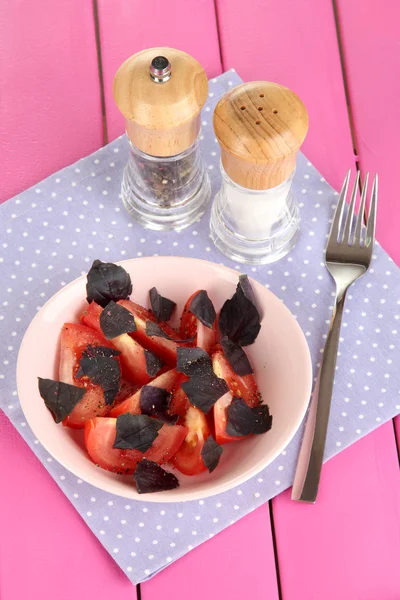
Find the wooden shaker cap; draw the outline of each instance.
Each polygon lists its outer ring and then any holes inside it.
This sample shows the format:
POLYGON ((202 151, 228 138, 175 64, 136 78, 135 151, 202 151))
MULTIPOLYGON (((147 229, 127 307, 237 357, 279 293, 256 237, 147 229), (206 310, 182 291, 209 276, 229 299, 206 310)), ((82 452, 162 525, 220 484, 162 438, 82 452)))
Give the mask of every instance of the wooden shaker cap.
POLYGON ((276 83, 260 82, 242 83, 223 96, 216 106, 213 119, 215 133, 221 147, 221 158, 223 167, 230 178, 243 187, 260 190, 275 187, 287 179, 295 168, 296 156, 308 130, 308 115, 305 106, 296 94, 289 89, 276 83))
POLYGON ((159 47, 142 51, 128 58, 119 68, 115 76, 113 91, 116 104, 125 118, 127 134, 134 145, 142 151, 153 156, 167 157, 177 155, 191 146, 197 138, 200 128, 200 112, 206 100, 208 91, 208 81, 204 69, 194 58, 182 51, 165 47, 159 47), (155 57, 166 57, 171 65, 171 74, 168 80, 161 82, 155 81, 150 75, 150 66, 155 57))

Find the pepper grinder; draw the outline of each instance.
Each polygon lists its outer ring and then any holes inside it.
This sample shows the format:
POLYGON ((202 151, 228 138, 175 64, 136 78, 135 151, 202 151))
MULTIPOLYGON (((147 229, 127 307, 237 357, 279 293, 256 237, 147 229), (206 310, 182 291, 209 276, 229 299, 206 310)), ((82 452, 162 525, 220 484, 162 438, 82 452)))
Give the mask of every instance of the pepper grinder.
POLYGON ((300 223, 297 204, 292 188, 297 153, 306 135, 308 128, 308 115, 305 107, 296 94, 284 86, 269 82, 252 82, 237 86, 223 96, 216 106, 213 121, 215 133, 221 149, 221 165, 222 185, 214 200, 211 213, 210 230, 212 239, 220 251, 237 262, 259 264, 274 262, 288 253, 295 243, 300 223))
POLYGON ((170 48, 163 47, 144 50, 130 57, 121 65, 115 76, 113 92, 115 101, 126 122, 126 132, 130 147, 129 161, 124 171, 122 186, 122 197, 125 208, 143 227, 156 230, 183 229, 199 219, 206 209, 211 194, 209 178, 201 158, 199 147, 200 114, 208 93, 208 81, 205 71, 195 59, 184 52, 170 48))

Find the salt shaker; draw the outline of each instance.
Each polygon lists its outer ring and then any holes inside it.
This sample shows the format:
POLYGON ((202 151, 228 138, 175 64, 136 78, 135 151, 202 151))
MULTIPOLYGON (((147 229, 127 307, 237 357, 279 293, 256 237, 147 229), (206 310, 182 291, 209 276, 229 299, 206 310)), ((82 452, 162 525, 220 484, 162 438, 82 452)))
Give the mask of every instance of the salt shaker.
POLYGON ((116 103, 126 122, 126 132, 130 147, 130 157, 124 172, 122 186, 122 197, 125 208, 142 226, 156 230, 182 229, 192 224, 203 214, 210 198, 210 182, 199 151, 200 113, 207 97, 208 83, 205 71, 195 59, 184 52, 170 48, 163 47, 144 50, 127 59, 120 67, 115 76, 113 92, 116 103))
POLYGON ((296 94, 284 86, 268 82, 252 82, 237 86, 222 97, 215 109, 213 122, 215 133, 221 149, 221 165, 222 185, 214 200, 211 213, 210 230, 212 239, 221 252, 238 262, 253 264, 269 263, 277 260, 289 252, 295 243, 300 223, 297 204, 292 188, 297 153, 307 133, 308 119, 306 108, 296 94))

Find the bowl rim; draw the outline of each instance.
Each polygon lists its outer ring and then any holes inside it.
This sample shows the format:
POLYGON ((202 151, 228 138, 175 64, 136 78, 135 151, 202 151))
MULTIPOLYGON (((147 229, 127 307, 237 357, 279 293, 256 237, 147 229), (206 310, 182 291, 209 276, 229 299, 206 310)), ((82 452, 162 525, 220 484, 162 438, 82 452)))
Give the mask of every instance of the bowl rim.
MULTIPOLYGON (((100 487, 98 482, 90 474, 83 476, 66 457, 53 450, 49 450, 46 445, 42 443, 40 432, 30 419, 29 412, 25 410, 27 405, 22 399, 21 387, 24 350, 32 328, 35 323, 40 320, 42 312, 69 288, 86 278, 86 274, 76 278, 61 288, 47 300, 30 322, 25 332, 18 351, 16 371, 16 379, 18 395, 21 407, 27 422, 33 433, 40 443, 51 456, 72 474, 99 489, 122 498, 147 502, 166 503, 176 503, 192 501, 214 496, 230 490, 254 477, 273 462, 290 443, 300 426, 307 411, 311 395, 313 376, 311 355, 305 336, 298 322, 284 303, 272 292, 255 279, 249 276, 250 281, 263 289, 263 293, 281 302, 285 315, 291 319, 298 342, 301 347, 307 370, 304 388, 301 400, 301 408, 296 419, 287 431, 285 441, 278 445, 266 460, 261 459, 245 472, 236 476, 224 483, 212 482, 211 486, 203 490, 183 491, 181 499, 163 492, 158 492, 151 494, 138 494, 135 488, 129 489, 130 494, 122 494, 113 489, 113 480, 104 479, 104 484, 100 487)), ((124 267, 127 263, 138 262, 147 263, 165 260, 181 262, 202 263, 228 272, 238 278, 241 272, 221 264, 203 259, 174 256, 152 256, 150 257, 138 257, 125 259, 114 263, 124 267)))

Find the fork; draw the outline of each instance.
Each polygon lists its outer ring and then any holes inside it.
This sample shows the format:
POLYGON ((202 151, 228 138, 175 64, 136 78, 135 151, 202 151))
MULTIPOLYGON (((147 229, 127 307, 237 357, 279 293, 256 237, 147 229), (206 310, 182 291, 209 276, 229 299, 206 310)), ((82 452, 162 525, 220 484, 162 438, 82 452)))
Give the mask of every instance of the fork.
POLYGON ((311 401, 310 408, 299 456, 292 492, 292 500, 314 503, 317 497, 324 452, 335 373, 340 330, 346 294, 350 286, 368 270, 372 256, 376 222, 378 187, 378 175, 374 177, 365 236, 363 223, 368 185, 368 172, 362 187, 360 205, 354 231, 353 226, 355 208, 360 175, 358 171, 353 188, 343 231, 342 227, 343 215, 350 177, 350 169, 344 181, 339 197, 328 240, 325 258, 326 266, 336 285, 336 295, 333 313, 322 359, 319 375, 311 401))

